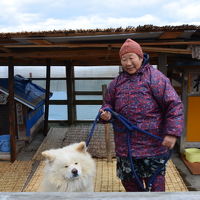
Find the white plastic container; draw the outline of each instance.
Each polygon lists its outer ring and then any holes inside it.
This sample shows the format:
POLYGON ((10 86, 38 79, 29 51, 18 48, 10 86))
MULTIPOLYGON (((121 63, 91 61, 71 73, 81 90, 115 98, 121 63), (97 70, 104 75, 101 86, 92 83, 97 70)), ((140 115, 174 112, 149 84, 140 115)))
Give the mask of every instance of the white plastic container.
POLYGON ((187 161, 188 159, 188 161, 193 163, 194 162, 200 162, 200 149, 196 148, 188 148, 186 149, 185 150, 185 157, 187 161))

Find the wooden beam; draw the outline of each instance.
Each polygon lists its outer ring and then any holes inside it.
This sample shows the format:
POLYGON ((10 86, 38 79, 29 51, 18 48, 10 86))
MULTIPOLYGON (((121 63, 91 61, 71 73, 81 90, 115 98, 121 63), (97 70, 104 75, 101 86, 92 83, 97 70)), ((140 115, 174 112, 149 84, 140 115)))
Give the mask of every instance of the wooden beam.
POLYGON ((101 105, 103 102, 103 100, 76 100, 73 102, 77 105, 101 105))
MULTIPOLYGON (((75 91, 75 95, 102 95, 102 92, 100 91, 75 91)), ((82 80, 84 80, 83 78, 82 80)), ((88 80, 90 80, 89 78, 88 80)), ((96 78, 96 80, 97 80, 97 79, 96 78)))
POLYGON ((176 31, 172 32, 163 32, 159 38, 160 39, 175 39, 179 37, 183 32, 177 31, 179 32, 174 32, 176 31))
POLYGON ((67 88, 68 106, 68 120, 69 124, 73 124, 75 122, 76 118, 76 112, 75 99, 75 95, 74 90, 75 92, 74 74, 74 66, 72 66, 71 62, 67 62, 66 69, 66 83, 67 87, 65 88, 67 88))
POLYGON ((192 50, 190 49, 185 49, 169 48, 153 47, 142 47, 143 51, 150 52, 156 52, 165 53, 180 54, 192 54, 192 50))
POLYGON ((49 100, 49 102, 52 106, 52 104, 55 105, 67 105, 68 104, 68 100, 49 100))
POLYGON ((148 45, 153 46, 157 46, 155 45, 159 46, 174 45, 174 46, 179 45, 200 45, 200 41, 166 41, 164 42, 160 41, 157 41, 153 42, 141 42, 140 45, 143 46, 150 46, 148 45))
POLYGON ((118 44, 120 43, 112 44, 104 44, 100 43, 102 44, 97 43, 93 44, 87 43, 86 44, 80 43, 74 43, 76 44, 70 43, 66 43, 68 44, 47 44, 49 45, 45 44, 25 45, 24 44, 22 45, 0 45, 6 48, 110 48, 115 47, 120 48, 122 44, 123 43, 118 44))
MULTIPOLYGON (((110 162, 112 161, 111 144, 111 140, 110 131, 109 132, 110 128, 109 126, 111 125, 109 123, 105 123, 104 126, 105 143, 107 145, 105 145, 106 147, 107 161, 110 162)), ((105 84, 103 85, 102 86, 102 91, 103 101, 105 104, 105 98, 107 87, 107 85, 105 84)))
MULTIPOLYGON (((41 50, 29 52, 28 53, 25 49, 24 52, 3 53, 0 53, 0 57, 7 57, 12 56, 18 58, 41 58, 45 59, 47 56, 53 58, 66 58, 64 57, 71 58, 72 55, 76 56, 74 57, 86 56, 84 57, 91 56, 96 57, 97 55, 104 56, 107 54, 107 50, 101 49, 81 50, 73 50, 69 49, 71 50, 62 50, 56 51, 58 50, 50 51, 39 51, 41 50)), ((113 49, 112 52, 113 53, 118 55, 118 49, 113 49)), ((71 60, 70 58, 69 60, 71 60)))
POLYGON ((189 73, 185 71, 184 71, 182 75, 182 94, 181 98, 184 106, 184 126, 182 134, 180 138, 180 144, 179 148, 180 146, 179 153, 185 154, 184 153, 186 145, 187 129, 188 113, 188 79, 189 73))
POLYGON ((0 40, 0 45, 3 44, 12 44, 15 43, 13 44, 20 43, 18 41, 11 39, 2 39, 4 40, 0 40))
MULTIPOLYGON (((30 42, 34 44, 36 44, 36 46, 41 45, 51 45, 52 43, 46 40, 36 39, 34 40, 32 39, 27 41, 30 42)), ((23 46, 24 46, 24 45, 23 44, 23 46)))
POLYGON ((167 55, 162 53, 163 54, 159 54, 158 59, 158 68, 161 72, 167 76, 167 55))
POLYGON ((9 111, 9 132, 10 136, 11 152, 11 162, 14 162, 16 159, 16 124, 16 112, 14 98, 14 71, 13 58, 11 57, 9 57, 8 64, 9 62, 8 69, 8 81, 9 95, 8 99, 9 111))
MULTIPOLYGON (((8 45, 0 45, 0 47, 5 48, 120 48, 122 44, 123 43, 103 43, 105 44, 99 43, 65 43, 53 44, 45 40, 32 40, 30 41, 34 43, 33 45, 26 45, 22 44, 12 45, 14 44, 8 45)), ((158 40, 160 41, 150 42, 140 42, 138 43, 142 46, 156 46, 177 45, 200 45, 200 41, 162 41, 158 40)))
MULTIPOLYGON (((87 56, 75 57, 76 56, 69 58, 69 59, 73 58, 72 62, 71 60, 73 66, 102 66, 109 65, 107 66, 114 65, 120 65, 119 55, 116 52, 116 55, 112 57, 112 60, 106 60, 105 61, 104 56, 100 57, 98 56, 94 57, 90 57, 90 59, 88 62, 88 58, 87 56)), ((38 59, 40 58, 27 59, 29 58, 24 59, 23 57, 19 58, 15 58, 15 66, 46 66, 46 61, 44 58, 38 59)), ((51 66, 65 66, 66 64, 66 57, 62 57, 60 58, 55 58, 51 60, 51 66)), ((5 56, 4 58, 0 58, 0 66, 7 66, 8 64, 7 59, 5 56)))
POLYGON ((50 73, 51 61, 50 59, 46 59, 46 65, 47 63, 46 68, 46 85, 45 100, 45 107, 44 122, 44 127, 43 134, 46 136, 48 132, 48 124, 49 108, 49 103, 50 87, 50 73))
MULTIPOLYGON (((116 48, 120 48, 122 44, 123 43, 108 44, 110 43, 100 44, 97 43, 93 44, 86 44, 78 43, 74 44, 72 43, 69 43, 65 44, 47 44, 23 45, 0 45, 0 46, 2 49, 7 48, 105 48, 109 49, 116 48)), ((177 41, 166 42, 168 41, 163 42, 159 41, 154 41, 156 42, 140 42, 140 44, 142 47, 149 46, 158 46, 175 45, 200 45, 200 41, 181 41, 175 42, 177 41)))
POLYGON ((0 47, 0 50, 4 52, 11 52, 10 49, 4 47, 0 47))
MULTIPOLYGON (((89 58, 94 57, 101 56, 105 59, 107 55, 107 50, 101 49, 90 49, 82 50, 84 49, 80 50, 71 50, 55 51, 57 50, 51 51, 42 51, 26 52, 22 52, 4 53, 0 53, 0 57, 7 57, 11 56, 17 58, 32 58, 45 59, 47 55, 51 58, 66 58, 70 60, 77 59, 81 60, 82 59, 81 56, 86 58, 91 57, 89 58)), ((170 53, 175 54, 192 54, 192 50, 190 49, 183 49, 171 48, 151 47, 142 47, 143 51, 150 52, 170 53)), ((110 55, 114 56, 118 56, 118 53, 119 49, 113 49, 110 51, 110 55)))

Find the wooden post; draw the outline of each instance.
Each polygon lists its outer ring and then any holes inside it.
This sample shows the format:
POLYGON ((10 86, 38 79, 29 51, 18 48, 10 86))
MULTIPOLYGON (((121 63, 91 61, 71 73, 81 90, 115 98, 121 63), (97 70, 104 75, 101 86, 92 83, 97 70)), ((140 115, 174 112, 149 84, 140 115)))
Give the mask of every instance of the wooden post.
POLYGON ((187 92, 188 88, 188 72, 185 72, 184 70, 182 77, 182 99, 184 107, 184 127, 183 132, 180 139, 180 148, 179 150, 181 154, 184 154, 184 151, 186 146, 186 142, 187 128, 187 123, 188 107, 188 90, 187 92))
POLYGON ((48 59, 45 61, 47 62, 46 71, 46 86, 45 101, 45 107, 44 122, 44 128, 43 132, 44 136, 46 136, 48 132, 48 124, 49 108, 49 103, 50 87, 50 73, 51 61, 52 60, 48 59))
POLYGON ((76 119, 76 106, 74 102, 75 100, 75 96, 74 92, 75 90, 74 86, 75 88, 74 79, 74 66, 71 65, 71 63, 68 63, 66 66, 66 70, 67 82, 66 80, 67 88, 68 105, 68 121, 70 125, 74 123, 76 119))
POLYGON ((167 76, 167 55, 165 54, 161 54, 163 53, 159 54, 158 61, 158 68, 161 72, 167 76))
POLYGON ((9 62, 8 69, 8 81, 9 95, 8 99, 9 111, 9 132, 10 136, 11 154, 11 162, 14 162, 16 159, 16 124, 16 120, 15 115, 16 117, 16 112, 14 98, 14 70, 13 59, 14 58, 10 57, 9 58, 8 64, 9 62))
MULTIPOLYGON (((109 130, 110 128, 109 122, 108 124, 107 122, 104 126, 105 140, 106 147, 107 161, 110 162, 112 161, 111 150, 110 134, 109 130)), ((104 101, 106 91, 107 85, 102 85, 102 89, 103 101, 104 101)))

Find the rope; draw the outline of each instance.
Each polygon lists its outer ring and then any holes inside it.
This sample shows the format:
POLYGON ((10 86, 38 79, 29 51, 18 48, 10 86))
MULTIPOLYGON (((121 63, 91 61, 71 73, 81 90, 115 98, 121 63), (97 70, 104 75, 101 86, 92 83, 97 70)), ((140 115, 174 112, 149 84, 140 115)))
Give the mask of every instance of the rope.
POLYGON ((95 127, 100 117, 100 114, 102 113, 99 112, 96 117, 94 123, 93 121, 92 127, 87 137, 86 142, 86 146, 87 148, 89 144, 92 137, 94 133, 95 127))
MULTIPOLYGON (((163 168, 169 159, 172 153, 172 150, 169 150, 169 151, 168 155, 167 155, 162 167, 158 168, 152 176, 150 177, 148 183, 147 181, 146 189, 143 184, 143 183, 140 179, 135 170, 131 150, 131 142, 130 138, 133 131, 138 131, 148 135, 160 141, 163 141, 163 138, 160 137, 152 134, 152 133, 146 131, 139 128, 134 125, 127 119, 123 116, 115 112, 111 109, 110 108, 106 108, 105 111, 108 111, 117 119, 127 128, 127 140, 128 152, 128 156, 130 161, 132 174, 135 177, 138 184, 140 188, 144 191, 151 191, 151 189, 156 177, 163 168)), ((86 143, 87 148, 89 144, 92 137, 94 133, 95 127, 100 117, 101 113, 99 112, 96 117, 91 129, 87 137, 86 142, 86 143)))
POLYGON ((130 161, 132 174, 135 178, 140 188, 144 191, 151 191, 151 190, 153 183, 154 182, 156 177, 163 168, 169 159, 172 153, 172 150, 169 150, 168 156, 166 156, 165 162, 164 162, 162 167, 158 168, 155 172, 149 179, 147 183, 146 188, 144 187, 143 183, 138 176, 135 170, 134 165, 134 164, 131 152, 131 142, 130 138, 132 133, 132 131, 138 131, 148 135, 160 141, 163 141, 163 138, 162 138, 139 128, 134 125, 127 119, 123 116, 115 112, 111 109, 110 108, 106 108, 105 111, 108 111, 116 118, 121 122, 122 122, 124 126, 128 129, 127 134, 128 155, 130 161))

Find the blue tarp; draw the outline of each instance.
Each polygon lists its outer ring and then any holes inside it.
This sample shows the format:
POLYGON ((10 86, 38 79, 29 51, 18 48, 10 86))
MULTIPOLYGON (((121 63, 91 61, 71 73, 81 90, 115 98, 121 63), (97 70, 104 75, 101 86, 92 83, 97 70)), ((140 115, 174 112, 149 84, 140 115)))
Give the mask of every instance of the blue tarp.
MULTIPOLYGON (((45 100, 45 94, 46 90, 43 88, 33 83, 32 83, 31 79, 29 79, 25 78, 20 75, 16 75, 14 78, 14 89, 15 99, 20 102, 26 105, 32 109, 35 109, 39 107, 44 104, 45 100)), ((0 79, 0 90, 5 93, 8 94, 8 79, 6 78, 2 78, 4 79, 0 79)), ((49 98, 53 95, 52 94, 51 92, 49 98)))

